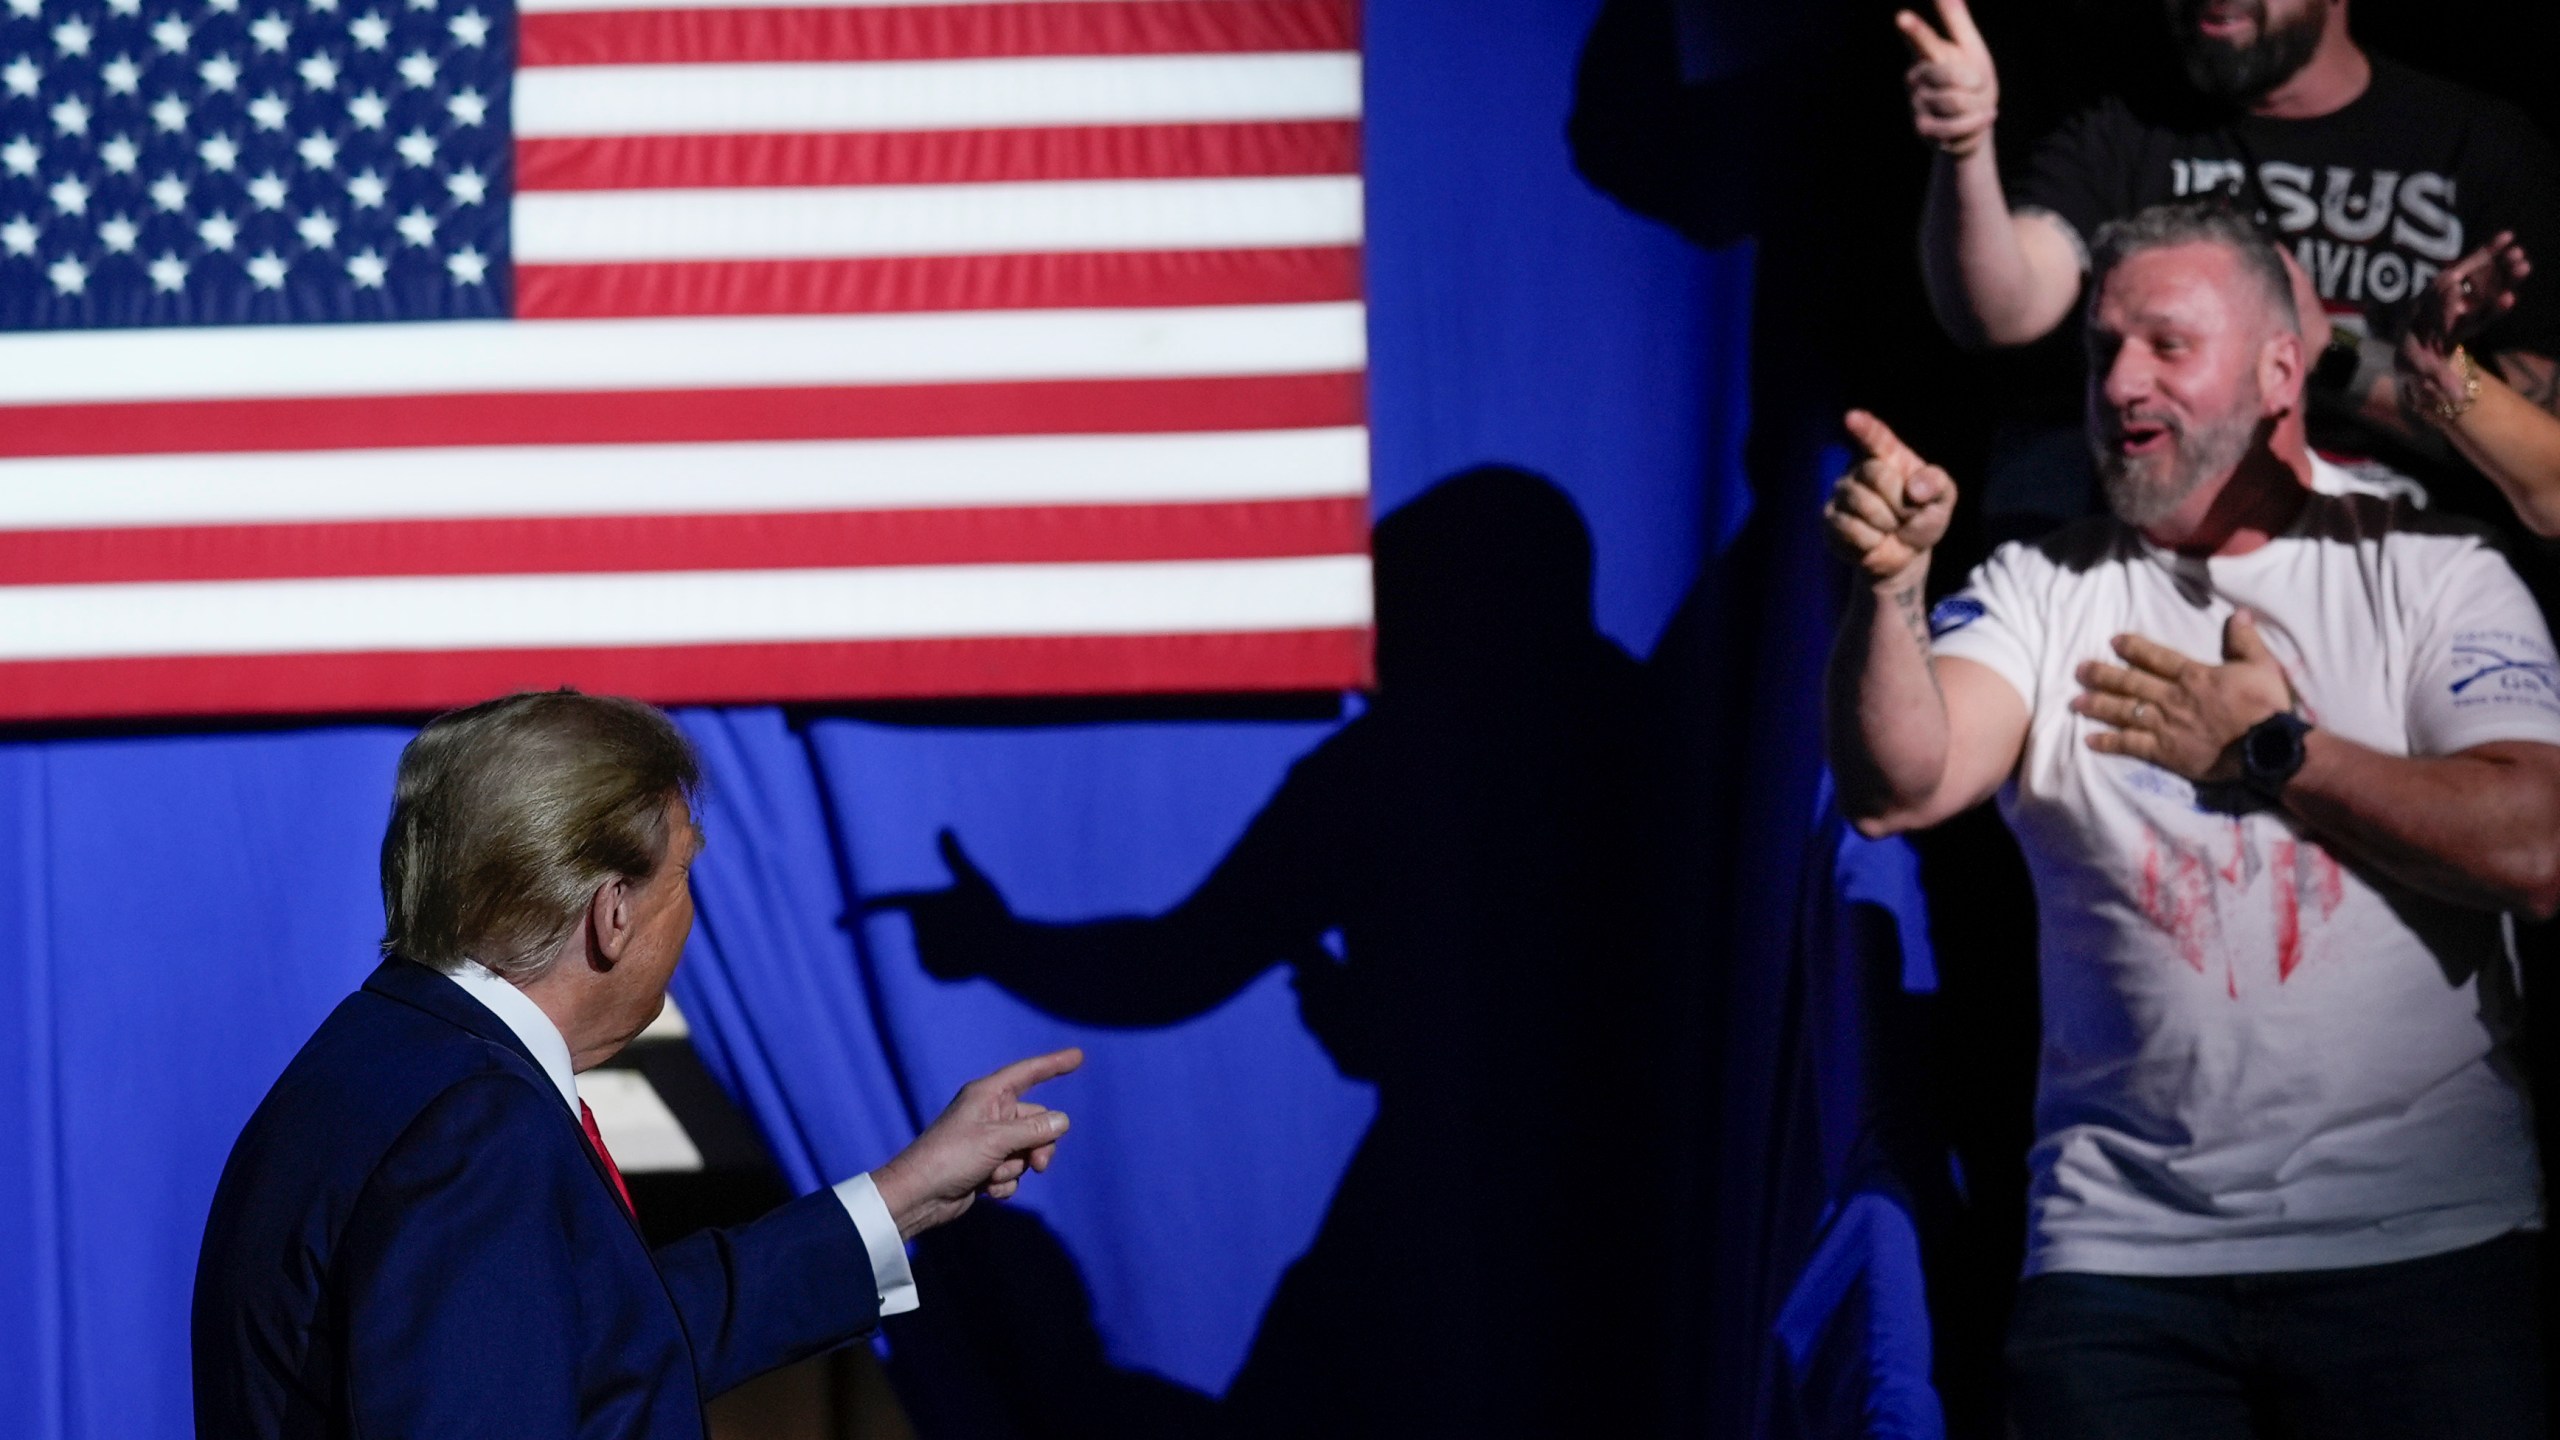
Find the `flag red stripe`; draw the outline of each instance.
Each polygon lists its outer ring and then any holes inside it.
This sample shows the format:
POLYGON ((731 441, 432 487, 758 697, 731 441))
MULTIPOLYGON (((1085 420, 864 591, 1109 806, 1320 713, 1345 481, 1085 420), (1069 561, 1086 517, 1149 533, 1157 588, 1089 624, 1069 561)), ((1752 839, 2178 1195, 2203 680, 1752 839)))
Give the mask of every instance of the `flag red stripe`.
POLYGON ((1263 501, 936 509, 741 515, 634 515, 0 531, 0 584, 77 584, 338 577, 745 570, 935 565, 1203 560, 1365 553, 1367 502, 1356 496, 1263 501))
POLYGON ((625 136, 523 139, 514 148, 519 191, 927 184, 1356 174, 1360 166, 1358 126, 1352 121, 1271 121, 1222 124, 1075 126, 947 131, 625 136))
POLYGON ((527 67, 626 64, 913 61, 1009 57, 1291 52, 1357 49, 1359 38, 1352 0, 1049 0, 1035 4, 1002 3, 850 8, 799 7, 540 12, 519 15, 519 63, 527 67))
POLYGON ((517 315, 529 319, 710 315, 835 314, 962 310, 1279 304, 1355 300, 1361 297, 1360 253, 1355 247, 1301 247, 1218 251, 1044 253, 875 259, 674 262, 519 266, 515 272, 517 315))
POLYGON ((1061 434, 1133 434, 1325 427, 1364 423, 1363 374, 1337 372, 1295 375, 716 390, 472 394, 0 406, 0 458, 14 457, 393 448, 475 445, 662 443, 1061 434))
POLYGON ((671 704, 818 699, 868 700, 958 696, 1095 695, 1330 690, 1367 685, 1371 681, 1370 631, 1357 629, 1150 636, 998 638, 584 649, 405 652, 0 662, 0 719, 23 721, 158 715, 426 711, 468 703, 513 690, 571 685, 671 704))

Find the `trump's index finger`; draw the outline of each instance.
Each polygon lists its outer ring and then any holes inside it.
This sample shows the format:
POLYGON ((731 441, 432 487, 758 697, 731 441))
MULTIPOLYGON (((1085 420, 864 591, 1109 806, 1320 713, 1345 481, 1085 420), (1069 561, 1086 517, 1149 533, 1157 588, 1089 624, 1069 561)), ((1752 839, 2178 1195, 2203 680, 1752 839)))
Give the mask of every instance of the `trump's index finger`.
POLYGON ((1042 1083, 1074 1071, 1083 1063, 1084 1055, 1080 1048, 1071 1047, 1043 1055, 1022 1059, 1001 1068, 987 1077, 987 1082, 1003 1093, 1016 1096, 1042 1083))

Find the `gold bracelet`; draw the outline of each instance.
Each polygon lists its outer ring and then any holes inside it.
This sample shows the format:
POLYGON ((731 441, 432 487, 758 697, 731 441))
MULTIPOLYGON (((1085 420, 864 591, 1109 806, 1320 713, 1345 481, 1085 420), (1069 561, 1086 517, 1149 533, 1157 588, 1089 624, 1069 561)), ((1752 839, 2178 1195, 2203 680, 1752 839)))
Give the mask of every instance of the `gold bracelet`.
POLYGON ((2477 366, 2464 347, 2457 345, 2450 356, 2462 376, 2462 392, 2459 398, 2433 393, 2433 386, 2425 398, 2426 409, 2439 425, 2449 426, 2459 421, 2477 401, 2481 393, 2481 381, 2477 366))

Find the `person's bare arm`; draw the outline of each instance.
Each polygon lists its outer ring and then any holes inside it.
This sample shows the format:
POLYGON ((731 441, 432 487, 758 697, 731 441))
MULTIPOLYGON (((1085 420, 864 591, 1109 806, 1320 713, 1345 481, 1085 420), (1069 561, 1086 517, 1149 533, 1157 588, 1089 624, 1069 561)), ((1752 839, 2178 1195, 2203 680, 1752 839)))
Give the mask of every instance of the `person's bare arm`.
POLYGON ((2078 254, 2062 226, 2049 215, 2011 213, 1992 144, 1998 97, 1997 68, 1964 0, 1936 0, 1945 35, 1908 10, 1894 17, 1915 59, 1906 77, 1916 133, 1938 149, 1924 205, 1919 243, 1924 282, 1933 311, 1951 337, 1968 346, 2014 346, 2041 339, 2064 319, 2082 288, 2078 254))
MULTIPOLYGON (((2281 806, 2323 841, 2412 889, 2452 903, 2548 916, 2560 907, 2560 746, 2502 741, 2439 757, 2390 756, 2315 727, 2306 738, 2305 765, 2282 789, 2281 806)), ((2118 636, 2114 645, 2125 666, 2092 662, 2081 669, 2084 691, 2073 707, 2111 727, 2089 737, 2093 749, 2149 761, 2197 783, 2228 784, 2240 779, 2239 742, 2251 726, 2291 706, 2291 685, 2245 610, 2226 624, 2223 664, 2195 660, 2139 635, 2118 636)))
POLYGON ((2524 352, 2503 352, 2489 365, 2478 364, 2463 348, 2463 342, 2514 306, 2516 288, 2532 273, 2529 259, 2510 234, 2502 234, 2437 276, 2425 292, 2395 355, 2393 409, 2424 426, 2494 483, 2528 527, 2541 536, 2560 536, 2560 415, 2560 369, 2548 358, 2524 352))
POLYGON ((2422 893, 2456 904, 2549 917, 2560 907, 2560 747, 2523 741, 2482 745, 2442 758, 2385 755, 2322 729, 2307 735, 2304 768, 2283 788, 2283 806, 2326 841, 2422 893))
POLYGON ((2013 769, 2024 743, 2028 717, 2024 700, 1996 672, 1970 661, 1932 657, 1924 593, 1932 547, 1944 536, 1956 489, 1943 471, 1924 462, 1874 416, 1852 411, 1847 422, 1863 456, 1835 488, 1824 517, 1835 546, 1858 566, 1863 583, 1852 596, 1830 659, 1827 683, 1827 745, 1843 812, 1862 833, 1872 837, 1934 825, 1985 799, 2013 769))

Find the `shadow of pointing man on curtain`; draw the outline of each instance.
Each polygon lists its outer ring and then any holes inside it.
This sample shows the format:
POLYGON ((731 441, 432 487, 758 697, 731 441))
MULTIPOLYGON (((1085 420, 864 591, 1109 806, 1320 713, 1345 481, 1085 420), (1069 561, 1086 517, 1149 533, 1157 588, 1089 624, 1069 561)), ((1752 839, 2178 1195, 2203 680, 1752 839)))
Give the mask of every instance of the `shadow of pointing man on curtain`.
POLYGON ((1444 479, 1376 527, 1380 688, 1370 707, 1302 759, 1197 891, 1163 914, 1052 925, 1019 919, 954 835, 941 837, 952 886, 873 902, 910 915, 923 964, 941 978, 985 977, 1052 1015, 1103 1026, 1167 1026, 1212 1010, 1276 965, 1291 969, 1303 1021, 1343 1073, 1377 1085, 1378 1111, 1309 1250, 1286 1272, 1216 1425, 1230 1435, 1513 1435, 1636 1427, 1652 1388, 1662 1155, 1681 1135, 1656 1079, 1659 740, 1641 667, 1593 625, 1591 538, 1572 501, 1543 476, 1487 465, 1444 479))

